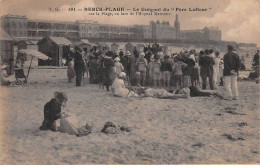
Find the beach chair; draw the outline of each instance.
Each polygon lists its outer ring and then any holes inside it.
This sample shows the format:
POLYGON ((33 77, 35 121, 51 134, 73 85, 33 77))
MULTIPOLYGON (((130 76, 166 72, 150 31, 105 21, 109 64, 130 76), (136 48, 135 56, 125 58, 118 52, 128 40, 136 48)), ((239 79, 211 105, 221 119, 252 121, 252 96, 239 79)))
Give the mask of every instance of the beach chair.
POLYGON ((19 83, 27 83, 27 77, 25 76, 23 68, 15 68, 14 71, 15 69, 15 74, 16 82, 19 83), (23 79, 24 79, 24 81, 20 80, 23 79))

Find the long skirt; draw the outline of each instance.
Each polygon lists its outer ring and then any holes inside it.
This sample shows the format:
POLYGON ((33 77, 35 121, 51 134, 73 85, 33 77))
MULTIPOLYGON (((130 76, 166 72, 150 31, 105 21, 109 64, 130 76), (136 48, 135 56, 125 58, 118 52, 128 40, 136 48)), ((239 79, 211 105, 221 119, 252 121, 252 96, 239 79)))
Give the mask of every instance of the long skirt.
POLYGON ((182 76, 182 88, 188 87, 192 86, 191 79, 191 77, 186 75, 184 76, 182 76))

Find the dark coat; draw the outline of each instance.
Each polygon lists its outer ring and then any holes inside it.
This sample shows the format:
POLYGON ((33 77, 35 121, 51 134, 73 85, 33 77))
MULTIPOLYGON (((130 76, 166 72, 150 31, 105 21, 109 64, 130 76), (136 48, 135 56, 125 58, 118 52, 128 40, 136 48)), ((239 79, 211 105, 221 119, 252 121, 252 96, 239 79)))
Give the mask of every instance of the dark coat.
POLYGON ((44 120, 41 127, 39 128, 42 130, 46 130, 51 129, 54 121, 60 118, 61 114, 61 105, 56 99, 52 99, 47 103, 45 104, 44 109, 44 120))
POLYGON ((187 64, 186 68, 183 69, 183 75, 186 76, 190 76, 192 72, 193 68, 195 65, 195 61, 192 59, 185 56, 185 57, 182 58, 181 61, 187 64))
POLYGON ((77 50, 74 55, 74 68, 76 73, 80 72, 78 73, 80 73, 84 71, 84 63, 81 53, 80 54, 77 50))
POLYGON ((199 63, 200 67, 200 74, 201 76, 205 76, 208 77, 213 75, 213 66, 215 63, 212 57, 211 57, 207 55, 203 57, 200 57, 199 63))
POLYGON ((224 60, 223 58, 224 64, 224 68, 223 75, 225 76, 229 76, 233 74, 230 73, 233 69, 237 74, 240 67, 240 63, 239 56, 235 53, 231 51, 230 51, 224 55, 224 60))
POLYGON ((259 54, 257 52, 254 56, 253 60, 255 65, 259 65, 259 54))
POLYGON ((127 56, 123 56, 120 61, 127 73, 128 75, 130 72, 130 60, 127 56))
POLYGON ((172 72, 172 67, 171 63, 169 59, 163 59, 162 63, 161 64, 161 71, 168 71, 172 72))

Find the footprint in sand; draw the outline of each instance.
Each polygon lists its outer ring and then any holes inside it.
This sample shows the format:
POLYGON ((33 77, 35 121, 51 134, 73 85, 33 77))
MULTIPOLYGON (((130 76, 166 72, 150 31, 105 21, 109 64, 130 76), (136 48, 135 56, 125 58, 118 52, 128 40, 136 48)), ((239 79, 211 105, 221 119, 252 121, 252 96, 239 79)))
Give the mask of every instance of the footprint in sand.
POLYGON ((202 143, 195 143, 197 144, 193 144, 192 147, 197 147, 202 148, 200 147, 206 146, 202 143))
POLYGON ((229 134, 223 134, 223 136, 228 137, 226 138, 232 141, 240 141, 245 140, 245 139, 241 137, 235 138, 231 135, 229 134))
POLYGON ((242 122, 237 125, 240 127, 248 126, 249 125, 245 122, 242 122))
POLYGON ((236 107, 226 107, 225 110, 236 110, 236 107))
POLYGON ((234 115, 247 115, 243 113, 238 113, 232 110, 228 110, 224 112, 234 115))
POLYGON ((223 109, 226 111, 224 112, 234 115, 247 115, 243 113, 239 113, 235 112, 236 108, 237 107, 227 107, 223 109))

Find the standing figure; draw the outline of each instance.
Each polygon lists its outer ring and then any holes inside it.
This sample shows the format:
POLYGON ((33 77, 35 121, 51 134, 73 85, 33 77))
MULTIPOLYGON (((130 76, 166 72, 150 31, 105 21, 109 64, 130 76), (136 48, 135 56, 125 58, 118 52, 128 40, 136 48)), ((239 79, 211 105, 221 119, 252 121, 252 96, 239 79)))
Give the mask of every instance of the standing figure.
POLYGON ((253 62, 253 66, 255 66, 256 77, 257 79, 256 78, 256 83, 259 83, 259 76, 260 72, 259 57, 259 50, 256 51, 258 52, 254 55, 253 62))
POLYGON ((125 55, 123 55, 120 59, 120 61, 124 68, 127 76, 129 76, 130 72, 130 60, 131 54, 128 50, 125 55))
POLYGON ((73 78, 75 78, 74 62, 74 61, 72 57, 69 57, 68 60, 68 65, 67 72, 68 82, 71 83, 73 78))
POLYGON ((134 83, 135 77, 137 70, 137 66, 136 62, 139 56, 140 55, 135 54, 137 55, 132 55, 130 59, 130 77, 131 83, 134 83))
POLYGON ((77 45, 75 48, 74 63, 75 61, 74 65, 74 69, 76 74, 76 86, 81 86, 81 82, 84 70, 84 64, 83 59, 81 54, 81 50, 77 45))
POLYGON ((220 62, 219 53, 217 50, 215 53, 214 59, 214 63, 215 63, 213 66, 213 83, 215 89, 217 86, 218 81, 219 83, 219 66, 220 62))
POLYGON ((120 58, 118 57, 117 56, 114 60, 115 72, 117 76, 122 72, 124 71, 124 67, 123 66, 120 62, 120 58))
POLYGON ((139 57, 136 62, 138 70, 139 73, 140 71, 141 85, 144 86, 146 78, 146 70, 148 66, 148 62, 147 61, 144 57, 145 56, 144 52, 141 52, 139 55, 139 57))
POLYGON ((237 81, 238 71, 240 67, 240 65, 239 56, 234 52, 234 48, 232 45, 228 45, 227 48, 228 52, 224 55, 224 73, 223 71, 224 79, 224 83, 226 90, 230 100, 233 96, 233 100, 237 100, 239 92, 238 94, 237 81))
POLYGON ((205 90, 207 85, 207 78, 209 78, 209 83, 211 91, 212 90, 214 90, 213 77, 213 65, 215 64, 213 59, 209 54, 209 50, 206 49, 205 51, 205 55, 201 57, 200 58, 199 62, 200 68, 200 73, 202 80, 202 89, 205 90))
POLYGON ((179 56, 175 56, 174 59, 174 63, 172 69, 172 80, 173 86, 174 86, 176 90, 181 89, 182 89, 183 84, 182 83, 182 76, 183 74, 182 69, 186 68, 187 66, 187 64, 180 61, 180 57, 179 56))
POLYGON ((221 59, 219 63, 219 77, 220 81, 219 86, 224 86, 223 75, 224 66, 224 62, 222 58, 221 59))
POLYGON ((154 61, 152 57, 151 56, 151 60, 149 64, 149 73, 152 78, 153 82, 153 87, 160 87, 160 74, 161 76, 160 67, 161 67, 160 56, 157 54, 154 55, 154 61))
POLYGON ((165 88, 169 89, 170 85, 170 79, 172 70, 172 66, 170 61, 169 60, 170 56, 169 58, 169 55, 165 55, 163 61, 162 59, 161 66, 162 76, 164 88, 167 89, 165 88))
POLYGON ((103 73, 104 75, 103 80, 104 84, 106 87, 107 91, 111 91, 109 89, 109 85, 113 82, 114 74, 115 73, 114 70, 114 62, 112 58, 110 57, 105 56, 104 59, 104 73, 103 73))

